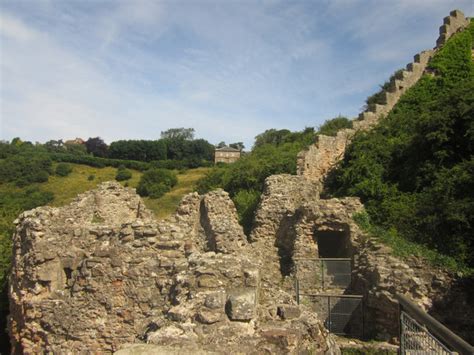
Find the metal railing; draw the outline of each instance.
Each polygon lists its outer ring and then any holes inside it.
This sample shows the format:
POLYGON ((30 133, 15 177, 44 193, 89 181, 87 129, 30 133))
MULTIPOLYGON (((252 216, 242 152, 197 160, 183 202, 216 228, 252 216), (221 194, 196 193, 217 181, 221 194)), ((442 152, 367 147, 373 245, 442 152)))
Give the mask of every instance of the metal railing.
POLYGON ((345 289, 351 285, 351 275, 352 267, 350 258, 297 258, 295 261, 296 278, 299 280, 300 288, 311 290, 316 289, 327 290, 332 288, 345 289))
POLYGON ((399 303, 400 313, 400 348, 401 354, 474 354, 474 347, 455 334, 441 323, 429 315, 408 298, 402 295, 395 295, 399 303))
POLYGON ((348 335, 358 337, 363 337, 364 333, 364 310, 363 297, 358 295, 340 295, 318 294, 303 294, 299 294, 298 301, 311 307, 318 315, 323 322, 325 327, 332 333, 340 335, 348 335))
POLYGON ((324 325, 331 333, 343 335, 349 335, 357 337, 363 337, 364 333, 364 309, 363 297, 359 295, 347 295, 342 293, 351 285, 352 262, 350 258, 295 258, 295 286, 296 300, 298 304, 304 304, 308 306, 317 313, 324 325))

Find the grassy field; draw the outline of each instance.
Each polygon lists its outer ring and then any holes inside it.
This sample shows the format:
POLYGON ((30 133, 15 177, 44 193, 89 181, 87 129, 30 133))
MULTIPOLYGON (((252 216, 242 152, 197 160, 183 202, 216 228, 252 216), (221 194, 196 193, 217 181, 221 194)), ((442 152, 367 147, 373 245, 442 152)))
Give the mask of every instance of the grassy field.
MULTIPOLYGON (((117 169, 112 167, 96 168, 83 165, 74 164, 70 164, 73 168, 72 173, 65 177, 53 175, 50 176, 48 182, 40 185, 42 190, 53 192, 55 196, 54 201, 50 204, 53 206, 61 206, 70 202, 79 194, 94 188, 100 183, 111 180, 115 180, 115 177, 117 169), (89 176, 94 176, 94 179, 89 180, 89 176)), ((136 187, 142 173, 138 171, 132 171, 132 178, 128 182, 129 186, 136 187)))
POLYGON ((184 195, 193 191, 197 181, 205 175, 209 168, 197 168, 188 170, 181 174, 177 174, 178 180, 177 185, 169 192, 160 198, 158 199, 154 199, 144 198, 145 205, 154 212, 155 216, 160 220, 165 218, 172 214, 176 209, 180 201, 184 195))
MULTIPOLYGON (((115 179, 117 169, 111 167, 97 168, 76 164, 71 164, 73 171, 66 177, 51 175, 47 183, 39 184, 40 188, 45 191, 50 191, 54 193, 54 201, 49 205, 56 206, 62 206, 69 203, 79 194, 94 188, 99 184, 103 182, 115 179), (89 176, 94 176, 94 179, 89 180, 89 176)), ((177 185, 169 192, 159 199, 144 198, 145 205, 152 210, 158 219, 164 219, 173 213, 176 209, 181 199, 184 195, 193 191, 196 183, 209 169, 207 168, 199 168, 195 169, 191 169, 177 175, 178 179, 177 185)), ((127 181, 129 187, 136 187, 142 174, 141 172, 132 170, 132 178, 127 181)), ((126 184, 125 180, 122 184, 126 184)))
MULTIPOLYGON (((106 181, 115 180, 117 169, 112 167, 96 168, 84 165, 74 164, 69 164, 73 167, 73 171, 66 177, 51 175, 46 183, 36 184, 44 191, 50 191, 54 193, 54 199, 49 205, 57 207, 68 204, 79 194, 95 188, 99 184, 106 181), (95 177, 89 181, 90 175, 95 177)), ((196 183, 199 179, 205 175, 209 168, 189 169, 182 173, 177 173, 178 182, 176 186, 168 193, 158 199, 143 198, 146 206, 153 211, 156 217, 160 220, 165 218, 172 214, 176 209, 180 201, 184 195, 193 191, 196 183)), ((138 171, 132 170, 132 177, 130 180, 121 182, 123 185, 128 184, 128 186, 136 188, 141 177, 142 173, 138 171)), ((20 191, 21 189, 12 184, 4 184, 0 186, 0 194, 3 191, 20 191)))

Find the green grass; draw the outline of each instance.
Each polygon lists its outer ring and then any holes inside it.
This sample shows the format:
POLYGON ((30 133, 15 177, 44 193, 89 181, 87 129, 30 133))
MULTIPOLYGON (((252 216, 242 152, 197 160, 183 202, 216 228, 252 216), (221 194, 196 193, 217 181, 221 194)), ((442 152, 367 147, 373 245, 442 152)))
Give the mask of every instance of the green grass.
MULTIPOLYGON (((73 170, 68 176, 64 177, 53 175, 50 176, 47 183, 40 184, 41 189, 45 191, 50 191, 54 193, 55 197, 51 205, 54 206, 62 206, 69 203, 79 194, 92 189, 101 183, 106 181, 115 180, 117 169, 112 167, 96 168, 84 165, 72 164, 73 170), (89 175, 93 175, 96 177, 92 180, 88 180, 89 175)), ((121 182, 124 186, 127 182, 130 187, 136 187, 142 173, 138 171, 132 170, 132 178, 129 180, 121 182)))
MULTIPOLYGON (((117 169, 112 167, 96 168, 88 166, 76 164, 70 164, 74 167, 72 173, 65 177, 51 175, 48 182, 40 185, 42 190, 54 192, 55 196, 54 201, 49 205, 56 206, 62 206, 69 203, 79 194, 92 189, 101 183, 106 181, 115 180, 117 169), (89 175, 95 175, 94 180, 88 180, 89 175)), ((174 212, 183 196, 188 193, 194 191, 196 182, 203 177, 210 168, 198 168, 194 169, 190 169, 178 174, 178 183, 174 188, 159 199, 143 198, 145 204, 155 215, 160 220, 166 218, 174 212)), ((122 181, 122 186, 126 183, 131 187, 136 188, 142 174, 141 172, 132 169, 132 178, 126 181, 122 181)))
POLYGON ((453 257, 444 255, 433 249, 431 249, 424 245, 410 241, 400 236, 394 228, 388 230, 372 224, 368 214, 364 212, 353 215, 353 218, 360 228, 370 236, 375 238, 384 244, 392 248, 394 255, 404 259, 414 256, 420 257, 428 262, 430 265, 444 268, 460 274, 464 276, 474 275, 474 269, 466 267, 453 257))
MULTIPOLYGON (((56 207, 63 206, 69 203, 78 195, 94 188, 101 183, 107 181, 115 180, 117 169, 112 167, 97 168, 84 165, 70 163, 74 170, 68 176, 64 177, 51 175, 47 183, 34 184, 44 191, 49 191, 54 193, 54 199, 49 205, 56 207), (88 179, 90 175, 96 176, 92 181, 88 179)), ((166 218, 174 212, 183 196, 195 190, 196 182, 203 177, 210 168, 198 168, 194 169, 190 169, 178 174, 178 184, 169 192, 158 199, 143 198, 146 206, 153 211, 156 217, 160 220, 166 218)), ((132 178, 126 181, 122 181, 121 184, 136 188, 142 173, 132 169, 132 178)), ((0 184, 0 191, 21 191, 22 189, 17 187, 13 184, 0 184)))
POLYGON ((178 183, 167 193, 159 199, 144 198, 145 205, 154 212, 155 216, 160 220, 161 220, 171 215, 176 209, 183 196, 195 190, 196 183, 200 179, 211 169, 209 168, 197 168, 195 169, 191 169, 177 175, 178 179, 178 183))

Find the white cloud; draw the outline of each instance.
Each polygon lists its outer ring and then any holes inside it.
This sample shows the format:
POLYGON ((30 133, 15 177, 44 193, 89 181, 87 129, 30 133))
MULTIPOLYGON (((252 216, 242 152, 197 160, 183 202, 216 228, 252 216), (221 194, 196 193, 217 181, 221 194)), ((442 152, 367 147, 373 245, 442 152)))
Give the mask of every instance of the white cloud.
MULTIPOLYGON (((162 130, 172 127, 194 127, 199 135, 212 141, 244 141, 249 147, 254 136, 269 128, 301 129, 305 126, 316 126, 336 114, 356 115, 366 96, 401 64, 405 64, 416 52, 427 48, 424 43, 434 44, 442 17, 447 14, 441 1, 416 3, 385 1, 361 2, 331 0, 326 7, 318 3, 298 2, 171 2, 122 0, 83 5, 79 2, 47 2, 37 9, 33 3, 21 8, 9 8, 1 14, 1 113, 0 138, 23 137, 30 140, 45 140, 55 138, 101 136, 108 141, 126 138, 157 138, 162 130), (413 36, 411 30, 414 19, 431 16, 436 11, 435 28, 413 36)), ((449 7, 455 4, 466 4, 461 1, 449 1, 449 7)))
POLYGON ((0 13, 0 35, 6 37, 6 38, 23 42, 26 41, 31 41, 37 37, 37 33, 24 25, 13 17, 5 14, 0 13))

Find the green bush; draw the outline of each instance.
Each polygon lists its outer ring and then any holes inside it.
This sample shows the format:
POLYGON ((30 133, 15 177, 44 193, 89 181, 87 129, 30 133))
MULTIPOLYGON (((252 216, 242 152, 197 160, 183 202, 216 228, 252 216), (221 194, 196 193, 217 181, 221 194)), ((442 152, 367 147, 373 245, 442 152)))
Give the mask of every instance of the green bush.
POLYGON ((337 132, 342 129, 348 128, 352 128, 352 121, 347 118, 342 116, 339 116, 332 119, 328 120, 327 120, 320 126, 318 130, 318 134, 321 134, 329 136, 336 136, 337 132))
POLYGON ((88 176, 88 181, 93 181, 95 179, 95 175, 92 174, 88 176))
POLYGON ((171 189, 177 183, 177 179, 176 175, 173 171, 165 169, 158 169, 154 168, 146 171, 141 177, 139 183, 137 187, 137 193, 141 196, 148 196, 151 198, 159 198, 171 189))
POLYGON ((250 230, 255 211, 259 201, 260 195, 263 190, 265 179, 271 175, 285 173, 296 174, 296 158, 298 153, 308 145, 314 142, 315 134, 314 129, 307 128, 300 132, 291 132, 287 130, 268 130, 256 137, 254 147, 250 153, 242 156, 239 160, 232 164, 219 165, 210 170, 197 184, 197 190, 200 194, 219 188, 225 189, 230 195, 237 207, 240 222, 247 234, 250 230))
POLYGON ((366 99, 366 107, 363 108, 372 110, 374 109, 376 104, 384 105, 386 103, 385 100, 385 96, 384 92, 389 90, 392 81, 396 79, 399 80, 403 79, 403 69, 399 69, 395 73, 391 75, 390 79, 380 86, 380 90, 366 99))
POLYGON ((72 171, 73 170, 71 165, 69 164, 63 163, 59 163, 56 167, 55 171, 56 175, 64 177, 70 174, 72 171))
POLYGON ((126 169, 127 168, 121 168, 119 167, 116 174, 115 179, 118 181, 122 181, 129 180, 132 176, 132 175, 131 171, 126 169))
POLYGON ((233 200, 236 206, 237 211, 239 216, 239 222, 244 227, 244 231, 247 235, 250 233, 253 223, 254 215, 259 203, 261 194, 259 191, 251 190, 241 190, 234 196, 233 200))
POLYGON ((106 158, 95 157, 90 155, 78 155, 62 153, 50 153, 51 159, 57 162, 67 162, 71 163, 88 165, 89 166, 101 168, 107 166, 115 167, 117 168, 122 165, 127 168, 141 171, 145 171, 151 167, 148 163, 144 162, 129 160, 110 159, 106 158))
POLYGON ((52 160, 45 154, 39 153, 32 151, 30 152, 23 152, 19 154, 6 156, 8 157, 0 161, 0 182, 14 182, 21 187, 38 182, 46 182, 51 171, 52 160))

